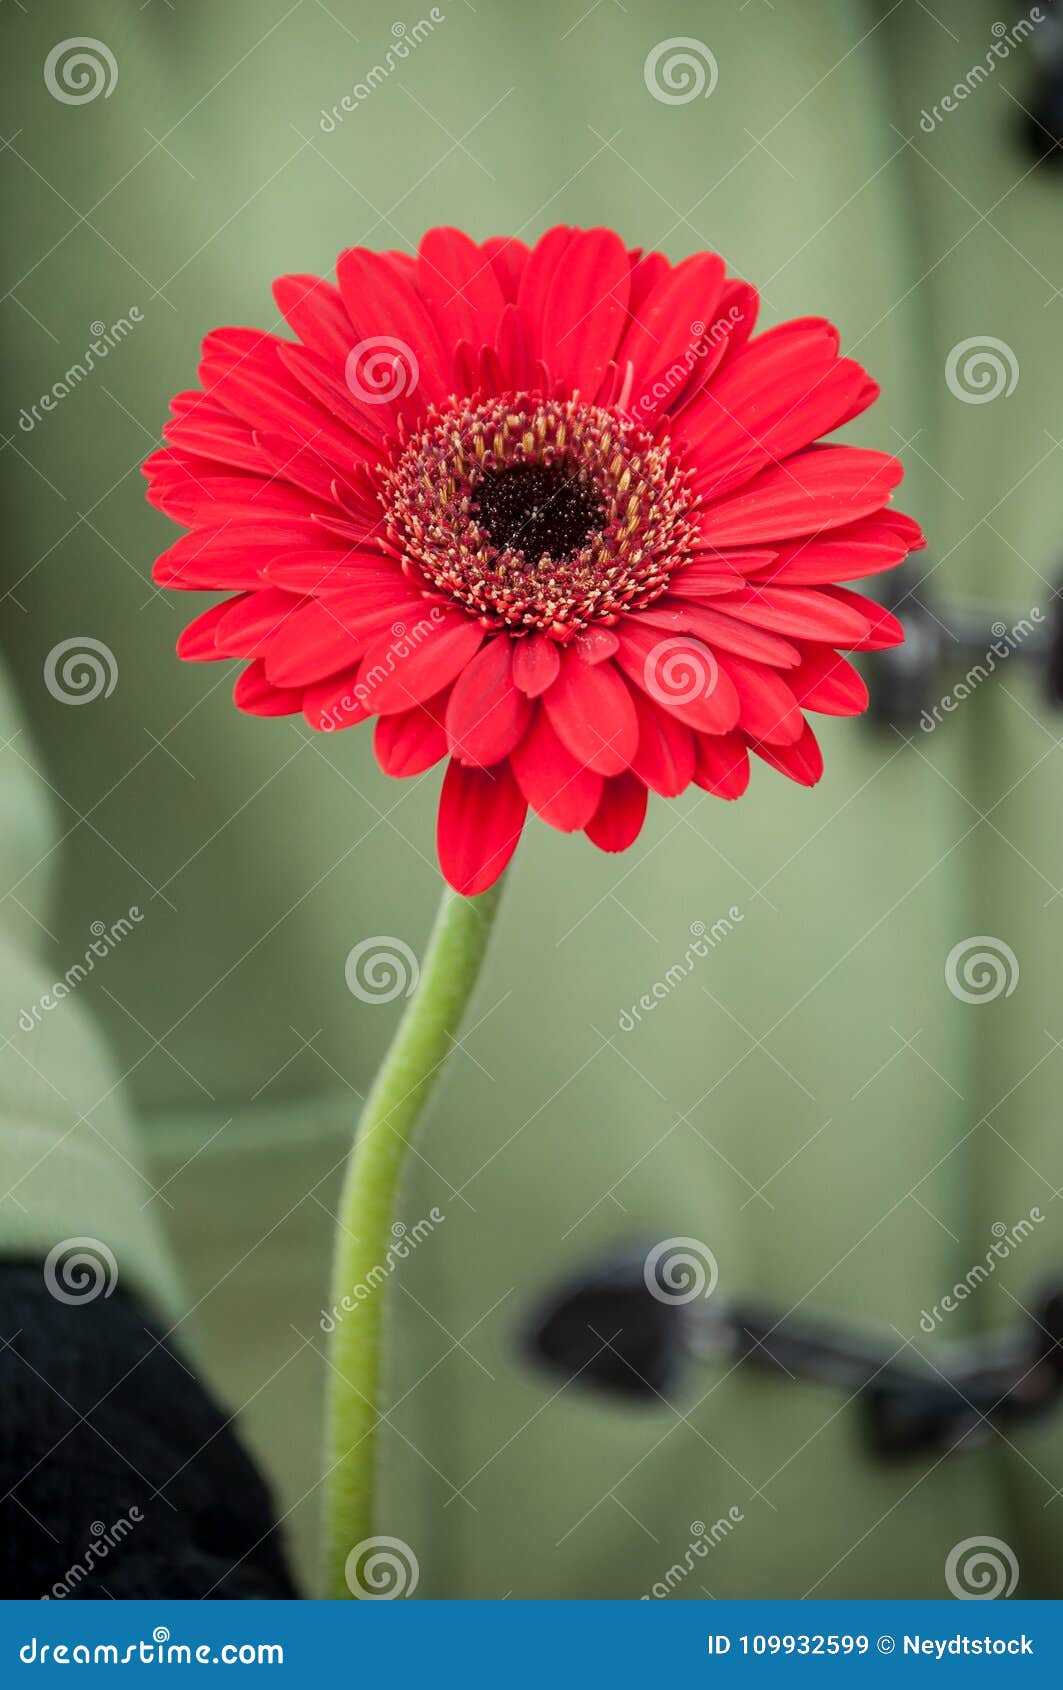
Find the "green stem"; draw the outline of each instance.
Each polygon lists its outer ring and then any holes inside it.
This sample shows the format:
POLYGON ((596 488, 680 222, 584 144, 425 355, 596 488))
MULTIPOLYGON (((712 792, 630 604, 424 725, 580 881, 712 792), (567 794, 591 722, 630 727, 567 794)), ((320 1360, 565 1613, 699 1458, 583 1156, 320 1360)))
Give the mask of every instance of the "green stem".
POLYGON ((327 1381, 327 1444, 326 1561, 327 1594, 334 1598, 350 1597, 344 1567, 351 1548, 373 1535, 385 1293, 379 1282, 390 1244, 398 1191, 412 1137, 435 1080, 448 1055, 479 974, 501 892, 501 880, 489 892, 470 899, 445 889, 421 968, 420 979, 369 1093, 348 1164, 339 1208, 332 1288, 335 1319, 327 1381), (355 1287, 371 1288, 355 1301, 355 1287))

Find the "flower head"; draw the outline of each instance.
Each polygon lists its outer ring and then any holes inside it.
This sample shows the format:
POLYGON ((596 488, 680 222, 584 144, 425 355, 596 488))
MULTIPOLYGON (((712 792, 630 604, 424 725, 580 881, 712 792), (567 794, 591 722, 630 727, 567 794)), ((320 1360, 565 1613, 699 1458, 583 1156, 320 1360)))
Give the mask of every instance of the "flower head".
POLYGON ((868 702, 864 682, 839 650, 872 650, 901 640, 900 624, 874 601, 838 584, 890 569, 924 541, 915 523, 888 505, 902 466, 888 454, 818 441, 867 408, 879 391, 858 363, 838 355, 838 334, 823 318, 796 319, 752 338, 758 297, 711 253, 672 265, 659 254, 629 253, 614 232, 560 227, 529 248, 514 238, 474 242, 453 228, 429 231, 416 257, 351 248, 337 261, 337 285, 305 275, 279 279, 274 296, 297 340, 231 327, 206 336, 197 390, 176 396, 162 449, 146 463, 151 501, 190 530, 155 563, 160 585, 233 594, 194 619, 177 644, 185 659, 245 658, 234 696, 239 709, 262 716, 299 713, 324 732, 376 718, 375 753, 387 774, 412 777, 446 758, 438 821, 439 862, 450 885, 469 895, 487 889, 512 856, 529 807, 560 831, 583 830, 602 850, 624 850, 641 831, 649 791, 675 797, 691 784, 728 799, 746 790, 750 752, 797 783, 814 784, 823 764, 806 712, 857 715, 868 702))

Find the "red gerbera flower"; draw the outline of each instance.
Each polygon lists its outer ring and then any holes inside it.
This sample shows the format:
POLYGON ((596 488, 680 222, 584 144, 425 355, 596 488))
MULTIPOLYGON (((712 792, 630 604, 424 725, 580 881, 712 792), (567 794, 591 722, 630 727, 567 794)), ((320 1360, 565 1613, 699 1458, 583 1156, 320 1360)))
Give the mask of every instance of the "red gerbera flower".
POLYGON ((787 322, 751 340, 758 296, 710 253, 672 265, 660 254, 629 253, 615 232, 559 227, 532 247, 504 237, 477 245, 456 229, 429 231, 416 257, 351 248, 338 259, 337 285, 305 275, 279 279, 274 296, 298 341, 239 327, 216 330, 204 342, 199 389, 175 398, 163 448, 147 462, 151 501, 191 530, 157 560, 154 578, 166 587, 236 592, 189 624, 177 646, 185 659, 246 658, 234 702, 254 715, 302 714, 324 731, 376 717, 375 753, 387 774, 410 777, 447 758, 437 826, 440 864, 449 883, 465 895, 485 891, 513 855, 529 804, 548 824, 618 852, 638 836, 650 790, 671 798, 692 784, 726 799, 740 796, 749 781, 749 751, 802 785, 819 779, 822 756, 804 711, 856 715, 868 701, 864 682, 837 649, 869 650, 899 642, 901 626, 874 601, 836 584, 890 569, 924 541, 914 521, 888 507, 903 470, 890 454, 816 442, 867 408, 879 390, 858 363, 838 356, 838 333, 820 317, 787 322))

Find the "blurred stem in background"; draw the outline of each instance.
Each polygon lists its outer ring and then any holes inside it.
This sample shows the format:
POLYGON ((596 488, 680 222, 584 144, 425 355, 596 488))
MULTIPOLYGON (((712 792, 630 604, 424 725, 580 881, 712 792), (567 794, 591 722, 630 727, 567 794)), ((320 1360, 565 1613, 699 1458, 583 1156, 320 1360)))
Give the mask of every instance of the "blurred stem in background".
POLYGON ((326 1595, 338 1599, 352 1596, 344 1571, 351 1550, 374 1535, 380 1388, 386 1293, 378 1282, 393 1240, 396 1200, 411 1140, 436 1078, 448 1056, 479 974, 501 894, 502 878, 488 892, 470 899, 445 889, 422 965, 419 985, 406 1010, 367 1099, 348 1164, 338 1213, 332 1291, 336 1319, 327 1378, 327 1487, 325 1521, 326 1595), (349 1313, 341 1314, 344 1297, 351 1304, 357 1286, 373 1288, 349 1313))

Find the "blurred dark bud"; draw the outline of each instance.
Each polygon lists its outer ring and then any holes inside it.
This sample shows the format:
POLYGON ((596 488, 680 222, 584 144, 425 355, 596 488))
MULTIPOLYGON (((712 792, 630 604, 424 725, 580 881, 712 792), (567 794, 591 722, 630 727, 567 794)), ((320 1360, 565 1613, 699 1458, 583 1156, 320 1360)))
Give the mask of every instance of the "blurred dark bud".
POLYGON ((531 1359, 565 1379, 635 1401, 651 1402, 674 1386, 683 1357, 686 1342, 678 1309, 652 1295, 645 1280, 646 1250, 618 1253, 565 1283, 534 1312, 525 1332, 525 1347, 531 1359))
POLYGON ((1044 1291, 1021 1324, 937 1351, 936 1361, 924 1357, 916 1344, 841 1322, 700 1296, 692 1304, 658 1268, 661 1247, 613 1252, 567 1280, 535 1309, 522 1334, 527 1360, 579 1390, 627 1399, 633 1406, 650 1406, 675 1388, 685 1362, 709 1361, 733 1370, 738 1363, 791 1385, 802 1380, 832 1387, 861 1409, 867 1449, 878 1460, 925 1458, 978 1447, 1006 1428, 1058 1412, 1063 1394, 1063 1291, 1054 1285, 1044 1291))
POLYGON ((1063 578, 1057 577, 1043 603, 1025 609, 1015 604, 994 617, 990 607, 935 596, 926 571, 920 580, 902 568, 882 600, 904 626, 904 644, 873 654, 868 665, 870 697, 869 720, 881 728, 892 728, 906 736, 918 729, 929 734, 962 707, 969 697, 1004 668, 1020 665, 1037 674, 1044 702, 1053 709, 1063 706, 1063 578))
POLYGON ((1050 0, 1041 0, 1040 10, 1045 16, 1029 39, 1035 63, 1035 69, 1028 96, 1024 100, 1025 111, 1021 115, 1021 126, 1024 142, 1038 162, 1058 167, 1063 161, 1063 21, 1059 7, 1050 0))

